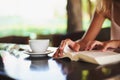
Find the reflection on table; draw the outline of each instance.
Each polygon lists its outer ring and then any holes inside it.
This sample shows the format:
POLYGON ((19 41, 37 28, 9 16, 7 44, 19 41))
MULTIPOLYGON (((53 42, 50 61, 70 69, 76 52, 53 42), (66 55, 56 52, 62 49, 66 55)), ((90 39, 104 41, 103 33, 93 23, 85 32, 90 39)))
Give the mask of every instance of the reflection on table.
MULTIPOLYGON (((120 78, 120 71, 119 66, 120 68, 120 63, 118 63, 107 65, 101 66, 89 63, 83 62, 82 61, 78 62, 70 61, 70 60, 66 58, 64 59, 54 60, 52 57, 52 56, 54 53, 54 52, 48 55, 49 56, 39 57, 33 57, 29 56, 24 57, 23 55, 23 51, 18 53, 17 51, 16 54, 20 55, 18 56, 11 54, 8 52, 1 50, 0 63, 0 79, 7 80, 5 79, 10 79, 10 80, 14 79, 21 80, 112 80, 110 79, 119 80, 120 78)), ((57 49, 53 47, 49 47, 48 49, 56 51, 55 50, 57 49)))

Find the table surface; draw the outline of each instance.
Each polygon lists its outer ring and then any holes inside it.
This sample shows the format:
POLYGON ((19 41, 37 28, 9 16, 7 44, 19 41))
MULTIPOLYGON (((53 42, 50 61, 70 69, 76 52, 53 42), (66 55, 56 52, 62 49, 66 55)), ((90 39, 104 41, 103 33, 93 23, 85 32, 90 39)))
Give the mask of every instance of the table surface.
MULTIPOLYGON (((25 58, 19 57, 15 57, 17 56, 6 53, 4 55, 0 56, 0 79, 4 80, 9 79, 26 80, 110 80, 114 78, 114 80, 119 80, 120 78, 120 63, 111 64, 107 65, 102 65, 102 66, 94 64, 84 62, 80 61, 77 62, 71 61, 68 59, 60 59, 56 60, 52 58, 52 56, 54 53, 53 51, 53 53, 46 55, 48 56, 40 57, 32 57, 30 56, 25 58)), ((52 48, 48 48, 53 50, 52 48)))

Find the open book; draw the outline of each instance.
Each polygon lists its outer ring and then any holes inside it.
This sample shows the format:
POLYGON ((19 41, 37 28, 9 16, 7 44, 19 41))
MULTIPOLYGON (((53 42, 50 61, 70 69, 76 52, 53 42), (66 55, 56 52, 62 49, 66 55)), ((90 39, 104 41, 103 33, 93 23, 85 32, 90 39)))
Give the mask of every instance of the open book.
POLYGON ((83 51, 75 52, 71 50, 67 45, 64 50, 63 57, 60 58, 64 58, 67 57, 73 61, 77 61, 80 60, 91 63, 102 65, 113 63, 118 62, 120 62, 120 53, 118 53, 111 51, 104 51, 106 52, 96 50, 88 51, 83 51))

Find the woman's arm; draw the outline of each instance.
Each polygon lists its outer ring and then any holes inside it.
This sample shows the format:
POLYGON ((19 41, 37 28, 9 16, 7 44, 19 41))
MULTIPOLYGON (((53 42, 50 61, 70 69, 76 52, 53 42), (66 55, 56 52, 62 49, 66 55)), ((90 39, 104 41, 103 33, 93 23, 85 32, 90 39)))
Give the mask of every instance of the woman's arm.
POLYGON ((77 41, 76 42, 69 39, 63 40, 62 41, 59 47, 53 56, 54 57, 59 57, 63 55, 63 51, 65 46, 68 45, 72 50, 77 51, 82 50, 86 50, 84 49, 88 46, 87 45, 89 42, 90 41, 94 40, 101 29, 103 23, 105 19, 104 15, 100 14, 99 15, 96 11, 93 17, 93 19, 88 30, 83 37, 83 38, 77 41))
POLYGON ((105 19, 106 19, 104 15, 102 14, 100 14, 95 11, 93 18, 88 30, 82 38, 82 42, 83 40, 86 44, 86 42, 94 40, 100 31, 102 27, 102 25, 105 19))

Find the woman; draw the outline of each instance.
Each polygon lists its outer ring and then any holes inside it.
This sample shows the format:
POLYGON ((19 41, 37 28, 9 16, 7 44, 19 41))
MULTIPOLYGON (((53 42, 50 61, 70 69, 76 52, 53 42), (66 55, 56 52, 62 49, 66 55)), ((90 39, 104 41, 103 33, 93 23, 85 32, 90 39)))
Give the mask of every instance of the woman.
POLYGON ((85 34, 81 39, 76 41, 71 41, 73 40, 67 39, 62 41, 59 48, 58 48, 56 52, 53 56, 54 57, 59 57, 63 55, 63 50, 66 45, 68 45, 71 49, 75 51, 84 50, 91 50, 95 48, 96 48, 96 46, 100 48, 101 47, 103 48, 101 48, 103 51, 108 49, 109 48, 119 48, 120 46, 120 34, 119 36, 120 32, 120 7, 119 3, 120 5, 120 0, 99 0, 94 14, 93 18, 88 30, 85 34), (100 31, 102 27, 102 25, 106 18, 109 18, 107 19, 111 20, 111 39, 112 40, 103 42, 97 41, 94 40, 100 31))

